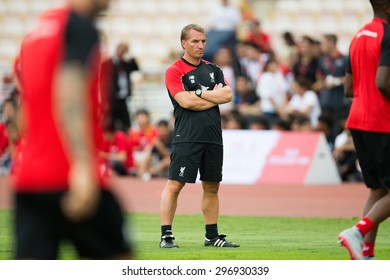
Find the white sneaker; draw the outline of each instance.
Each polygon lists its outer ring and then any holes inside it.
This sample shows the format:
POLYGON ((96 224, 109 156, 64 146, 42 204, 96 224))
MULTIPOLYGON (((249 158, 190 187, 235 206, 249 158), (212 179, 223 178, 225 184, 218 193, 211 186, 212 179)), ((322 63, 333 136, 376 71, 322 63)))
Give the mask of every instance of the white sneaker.
POLYGON ((362 251, 362 247, 363 237, 359 230, 356 226, 353 227, 345 230, 340 233, 338 237, 339 241, 339 243, 347 249, 350 255, 353 260, 362 260, 363 258, 362 251))

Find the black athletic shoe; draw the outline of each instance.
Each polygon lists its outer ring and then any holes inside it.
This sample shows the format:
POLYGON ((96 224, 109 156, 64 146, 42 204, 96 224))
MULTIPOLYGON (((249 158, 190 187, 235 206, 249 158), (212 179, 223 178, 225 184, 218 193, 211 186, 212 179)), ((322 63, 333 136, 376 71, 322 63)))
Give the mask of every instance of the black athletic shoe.
POLYGON ((219 235, 219 236, 213 239, 207 239, 206 237, 204 244, 206 246, 223 247, 227 247, 236 248, 241 246, 239 245, 228 241, 224 238, 228 235, 222 234, 219 235))
POLYGON ((179 246, 172 241, 176 239, 175 238, 173 235, 167 235, 167 234, 161 237, 160 245, 160 248, 179 248, 179 246))

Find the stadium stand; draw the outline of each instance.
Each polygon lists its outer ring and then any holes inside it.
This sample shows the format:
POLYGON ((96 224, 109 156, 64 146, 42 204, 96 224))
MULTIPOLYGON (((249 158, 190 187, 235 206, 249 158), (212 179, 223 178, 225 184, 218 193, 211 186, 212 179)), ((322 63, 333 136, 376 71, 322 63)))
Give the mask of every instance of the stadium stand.
MULTIPOLYGON (((165 92, 162 75, 171 55, 180 52, 178 37, 181 28, 190 21, 201 24, 207 27, 208 18, 212 10, 220 4, 220 0, 199 0, 195 1, 169 0, 162 1, 156 0, 114 0, 112 6, 104 20, 99 23, 107 42, 106 51, 111 53, 118 42, 125 40, 131 45, 132 52, 139 60, 143 74, 135 78, 136 84, 132 106, 137 107, 148 107, 152 113, 153 121, 170 115, 171 106, 165 92)), ((369 2, 365 0, 266 0, 261 1, 249 0, 232 0, 232 3, 241 7, 245 6, 249 7, 250 14, 261 19, 263 29, 271 35, 272 43, 276 52, 283 46, 281 35, 284 31, 291 31, 296 37, 306 34, 316 37, 325 32, 337 33, 339 37, 339 47, 346 54, 350 39, 358 27, 372 16, 369 2)), ((60 4, 63 0, 1 0, 0 5, 0 75, 9 72, 23 36, 33 24, 39 13, 48 7, 60 4)), ((245 25, 241 29, 245 31, 245 25)))

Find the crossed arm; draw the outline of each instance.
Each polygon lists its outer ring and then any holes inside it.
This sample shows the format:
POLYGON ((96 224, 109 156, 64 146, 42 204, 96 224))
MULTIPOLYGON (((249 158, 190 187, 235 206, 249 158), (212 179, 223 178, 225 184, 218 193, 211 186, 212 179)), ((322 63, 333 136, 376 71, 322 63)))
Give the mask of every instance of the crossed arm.
POLYGON ((376 86, 387 99, 390 100, 390 67, 388 66, 379 66, 378 69, 376 77, 376 86))
POLYGON ((344 83, 344 93, 345 97, 349 98, 353 98, 354 95, 353 90, 353 76, 351 74, 347 72, 345 76, 344 83))
POLYGON ((232 101, 232 90, 230 86, 224 86, 221 84, 217 84, 213 90, 207 90, 202 92, 201 98, 195 95, 195 91, 184 91, 176 93, 174 96, 175 101, 178 102, 181 107, 189 110, 198 111, 203 111, 211 108, 219 104, 223 104, 232 101))

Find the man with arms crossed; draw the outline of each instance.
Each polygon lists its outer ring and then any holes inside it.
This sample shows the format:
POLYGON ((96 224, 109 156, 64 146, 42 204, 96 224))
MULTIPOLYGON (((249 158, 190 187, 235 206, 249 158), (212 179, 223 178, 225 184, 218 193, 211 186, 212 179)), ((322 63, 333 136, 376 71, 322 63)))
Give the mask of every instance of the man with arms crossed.
POLYGON ((339 241, 349 252, 352 259, 374 259, 374 246, 379 224, 390 216, 390 92, 390 0, 370 0, 374 13, 374 19, 359 30, 351 42, 350 51, 350 64, 347 70, 345 84, 345 95, 353 98, 350 114, 346 125, 351 131, 365 183, 370 190, 370 193, 363 211, 363 217, 354 227, 345 230, 339 234, 339 241))
POLYGON ((121 210, 116 200, 109 190, 104 175, 104 166, 99 163, 98 148, 101 143, 102 133, 100 125, 102 121, 98 92, 98 81, 100 60, 98 32, 94 26, 94 18, 100 12, 108 8, 109 0, 68 0, 68 6, 48 11, 41 16, 37 27, 25 37, 20 53, 22 90, 22 133, 25 141, 21 147, 15 175, 15 205, 16 245, 15 254, 17 259, 58 259, 58 248, 61 241, 66 238, 74 244, 80 256, 96 259, 130 258, 130 248, 123 233, 124 222, 121 210))
POLYGON ((168 180, 161 197, 161 235, 160 248, 177 248, 172 231, 172 225, 177 205, 178 196, 186 183, 194 183, 199 169, 203 190, 203 196, 201 205, 204 218, 206 234, 204 246, 229 247, 239 247, 239 245, 230 242, 225 239, 226 235, 218 233, 217 223, 219 212, 219 202, 218 193, 220 182, 222 178, 223 148, 222 138, 221 119, 218 104, 223 104, 232 101, 232 89, 225 81, 222 70, 217 66, 202 59, 206 43, 205 29, 195 24, 191 24, 184 27, 181 33, 181 45, 184 50, 184 55, 170 66, 166 72, 166 85, 174 108, 175 128, 172 144, 171 162, 168 180))

